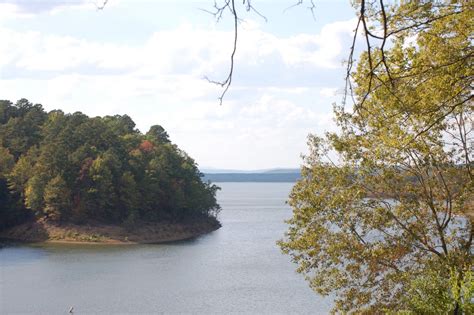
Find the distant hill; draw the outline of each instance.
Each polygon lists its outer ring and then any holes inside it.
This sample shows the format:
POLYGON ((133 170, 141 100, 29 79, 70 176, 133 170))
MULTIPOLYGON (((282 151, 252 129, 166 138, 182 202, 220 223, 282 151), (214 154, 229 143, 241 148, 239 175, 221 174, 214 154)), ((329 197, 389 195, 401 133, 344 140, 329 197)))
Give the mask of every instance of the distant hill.
POLYGON ((205 168, 200 168, 200 171, 205 174, 219 174, 223 173, 228 174, 251 174, 272 173, 299 173, 301 169, 297 168, 275 168, 265 169, 247 170, 227 169, 211 168, 203 167, 205 168))
POLYGON ((279 168, 275 169, 264 170, 261 172, 257 172, 259 173, 272 174, 290 174, 295 173, 300 174, 300 169, 298 168, 279 168))
POLYGON ((235 171, 229 170, 226 172, 219 172, 219 170, 209 170, 212 172, 203 172, 204 174, 203 181, 220 182, 295 182, 301 177, 299 169, 269 169, 271 170, 247 171, 235 171))

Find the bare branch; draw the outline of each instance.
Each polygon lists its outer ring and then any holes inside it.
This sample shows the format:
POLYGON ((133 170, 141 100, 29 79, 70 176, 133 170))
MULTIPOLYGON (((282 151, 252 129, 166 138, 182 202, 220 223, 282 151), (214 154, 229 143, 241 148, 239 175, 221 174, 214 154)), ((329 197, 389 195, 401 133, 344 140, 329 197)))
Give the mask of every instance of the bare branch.
POLYGON ((244 5, 246 2, 246 8, 247 12, 253 11, 256 14, 260 17, 266 22, 268 22, 267 18, 262 14, 251 4, 251 0, 243 0, 244 5))
MULTIPOLYGON (((314 2, 314 0, 310 0, 310 6, 306 8, 308 8, 310 10, 314 20, 316 20, 315 12, 316 6, 314 2)), ((291 9, 295 7, 299 6, 303 4, 304 0, 298 0, 296 3, 286 8, 283 12, 286 12, 291 9)))
POLYGON ((357 34, 359 30, 361 19, 361 17, 359 17, 357 25, 354 31, 354 34, 352 42, 350 49, 350 52, 348 60, 348 64, 346 69, 345 88, 345 92, 343 98, 343 103, 345 106, 348 92, 349 91, 354 103, 355 103, 355 101, 353 97, 353 94, 352 83, 350 79, 351 77, 351 72, 355 61, 354 56, 355 47, 357 38, 357 34))
POLYGON ((216 2, 214 6, 216 10, 214 14, 218 21, 222 16, 222 14, 225 9, 229 9, 233 16, 234 24, 234 34, 233 49, 230 58, 230 68, 227 76, 225 80, 221 81, 212 80, 207 77, 204 78, 209 82, 220 86, 224 88, 223 92, 221 94, 218 98, 220 106, 222 105, 223 99, 229 88, 232 82, 233 77, 234 65, 234 60, 237 48, 238 32, 238 24, 239 18, 237 12, 235 8, 235 0, 226 0, 223 6, 219 7, 216 2))
POLYGON ((99 10, 103 10, 107 4, 109 0, 103 0, 102 4, 96 4, 97 9, 99 10))

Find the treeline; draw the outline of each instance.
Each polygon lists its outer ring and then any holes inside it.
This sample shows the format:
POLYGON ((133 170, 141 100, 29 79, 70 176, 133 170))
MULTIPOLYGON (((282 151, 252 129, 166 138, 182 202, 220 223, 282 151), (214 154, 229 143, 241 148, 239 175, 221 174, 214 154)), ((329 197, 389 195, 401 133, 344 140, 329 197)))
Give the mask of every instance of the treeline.
POLYGON ((19 223, 33 215, 58 222, 84 223, 90 221, 113 223, 133 223, 140 220, 153 221, 165 220, 176 221, 215 216, 220 209, 215 198, 217 186, 203 182, 195 162, 186 153, 170 142, 167 132, 159 125, 152 126, 145 135, 139 132, 131 118, 126 115, 121 116, 89 117, 82 113, 66 114, 60 110, 46 112, 40 104, 33 104, 24 98, 14 104, 9 101, 0 101, 0 229, 19 223))

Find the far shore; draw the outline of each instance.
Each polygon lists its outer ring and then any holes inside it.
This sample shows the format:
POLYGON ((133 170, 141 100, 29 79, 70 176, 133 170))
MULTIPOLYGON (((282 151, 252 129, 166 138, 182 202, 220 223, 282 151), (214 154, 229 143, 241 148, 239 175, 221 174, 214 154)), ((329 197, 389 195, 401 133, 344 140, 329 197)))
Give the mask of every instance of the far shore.
POLYGON ((167 222, 149 223, 141 222, 132 228, 119 225, 92 223, 80 225, 68 223, 59 225, 43 219, 28 222, 10 228, 4 231, 0 232, 0 239, 17 242, 28 243, 82 244, 121 245, 144 244, 152 244, 165 243, 191 239, 215 231, 221 227, 220 223, 214 218, 206 218, 190 223, 177 223, 167 222))

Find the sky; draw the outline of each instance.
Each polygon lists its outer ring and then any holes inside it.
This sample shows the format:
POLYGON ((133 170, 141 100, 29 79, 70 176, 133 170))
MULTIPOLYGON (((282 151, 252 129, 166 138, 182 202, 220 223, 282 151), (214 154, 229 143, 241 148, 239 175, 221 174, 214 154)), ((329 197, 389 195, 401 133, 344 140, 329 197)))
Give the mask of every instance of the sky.
POLYGON ((302 5, 290 8, 297 0, 253 0, 252 4, 268 20, 248 11, 237 1, 242 20, 239 26, 239 36, 233 82, 221 105, 218 100, 223 89, 203 79, 223 80, 227 74, 233 39, 231 15, 227 14, 218 22, 207 11, 213 10, 214 0, 109 0, 103 11, 96 8, 103 0, 0 0, 0 99, 15 101, 21 98, 43 105, 46 110, 59 109, 69 113, 79 111, 91 116, 128 114, 143 133, 154 124, 162 125, 170 135, 170 139, 193 158, 201 168, 239 169, 244 170, 299 167, 302 163, 301 155, 307 152, 307 136, 311 133, 321 135, 336 128, 333 120, 332 104, 341 103, 345 69, 343 62, 347 59, 355 23, 355 13, 348 0, 317 0, 313 16, 306 1, 302 5))

